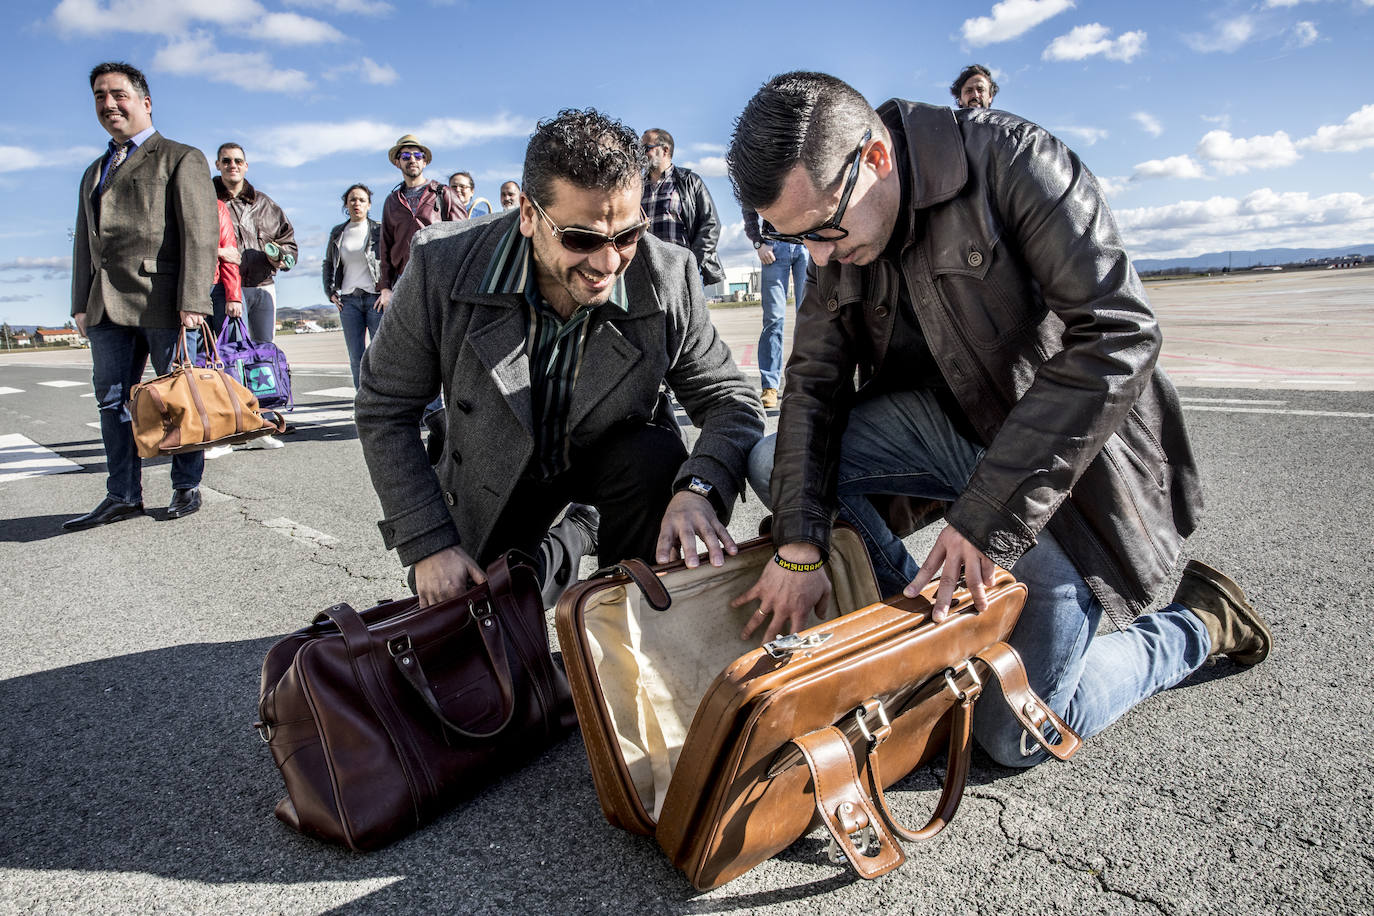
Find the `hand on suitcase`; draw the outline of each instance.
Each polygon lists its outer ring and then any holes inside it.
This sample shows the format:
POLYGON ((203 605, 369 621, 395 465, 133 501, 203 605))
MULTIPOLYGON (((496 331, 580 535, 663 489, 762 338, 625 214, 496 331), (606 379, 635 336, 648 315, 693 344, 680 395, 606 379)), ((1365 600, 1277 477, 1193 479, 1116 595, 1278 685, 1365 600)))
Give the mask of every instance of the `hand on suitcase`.
MULTIPOLYGON (((759 578, 751 589, 731 602, 733 607, 740 607, 752 601, 759 600, 760 606, 748 620, 741 634, 741 639, 749 639, 762 624, 767 623, 761 643, 766 643, 785 633, 795 633, 806 627, 813 612, 819 617, 833 586, 825 569, 801 572, 790 571, 770 561, 765 565, 759 578)), ((813 562, 820 557, 820 551, 807 543, 779 548, 785 559, 800 563, 813 562), (802 550, 804 554, 794 555, 796 550, 802 550)))
POLYGON ((986 588, 992 585, 996 565, 966 538, 951 526, 946 526, 937 539, 915 578, 902 591, 906 597, 916 597, 926 585, 938 576, 940 582, 933 605, 932 619, 937 623, 947 619, 955 589, 963 580, 971 593, 975 607, 980 613, 987 608, 986 588))
POLYGON ((737 545, 726 528, 718 519, 710 501, 705 497, 685 490, 676 494, 669 503, 662 521, 656 547, 656 562, 661 563, 671 562, 680 554, 687 568, 696 568, 700 562, 697 546, 697 538, 706 544, 710 565, 719 567, 724 564, 724 553, 734 556, 738 553, 737 545))
POLYGON ((415 564, 415 585, 421 608, 434 605, 467 591, 471 584, 480 584, 486 581, 485 571, 460 547, 455 545, 444 549, 421 560, 415 564))

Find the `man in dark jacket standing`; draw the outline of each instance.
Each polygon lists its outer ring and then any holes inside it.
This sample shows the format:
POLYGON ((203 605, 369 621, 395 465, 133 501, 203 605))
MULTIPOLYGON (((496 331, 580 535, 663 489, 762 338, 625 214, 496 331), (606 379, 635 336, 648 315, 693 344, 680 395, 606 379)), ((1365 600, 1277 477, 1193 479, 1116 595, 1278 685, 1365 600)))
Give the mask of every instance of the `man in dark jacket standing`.
POLYGON ((642 204, 643 209, 650 221, 650 232, 662 240, 688 248, 695 256, 704 285, 708 286, 720 282, 725 276, 717 255, 720 226, 713 200, 700 177, 690 170, 673 164, 674 141, 669 133, 661 129, 652 129, 644 132, 641 142, 647 157, 642 204))
POLYGON ((411 133, 400 138, 388 153, 389 160, 403 174, 403 180, 387 195, 383 207, 381 237, 382 256, 379 306, 384 311, 390 303, 394 288, 409 260, 412 238, 421 228, 443 221, 454 221, 467 219, 466 211, 453 189, 437 181, 424 179, 424 173, 433 153, 411 133))
MULTIPOLYGON (((944 620, 961 575, 981 610, 995 564, 1012 571, 1030 590, 1012 641, 1026 663, 1032 687, 1084 737, 1097 733, 1142 699, 1179 682, 1215 653, 1254 665, 1270 650, 1270 634, 1235 583, 1201 563, 1190 562, 1172 605, 1135 621, 1166 581, 1202 506, 1197 476, 1175 389, 1156 364, 1161 335, 1099 187, 1075 154, 1039 127, 1012 115, 981 109, 956 111, 893 99, 875 112, 853 87, 821 73, 790 73, 772 80, 751 100, 737 124, 728 159, 737 195, 772 225, 767 237, 805 244, 813 260, 790 359, 777 439, 751 455, 751 478, 772 476, 773 535, 780 558, 736 604, 761 600, 746 635, 765 625, 766 639, 801 626, 829 587, 823 569, 797 571, 824 562, 835 510, 861 530, 885 591, 913 595, 938 575, 934 618, 944 620), (946 526, 919 568, 873 499, 889 510, 916 500, 945 502, 946 526), (1094 636, 1103 612, 1121 632, 1094 636)), ((977 709, 974 734, 990 754, 1005 765, 1030 766, 1046 757, 1001 703, 982 703, 977 709)))

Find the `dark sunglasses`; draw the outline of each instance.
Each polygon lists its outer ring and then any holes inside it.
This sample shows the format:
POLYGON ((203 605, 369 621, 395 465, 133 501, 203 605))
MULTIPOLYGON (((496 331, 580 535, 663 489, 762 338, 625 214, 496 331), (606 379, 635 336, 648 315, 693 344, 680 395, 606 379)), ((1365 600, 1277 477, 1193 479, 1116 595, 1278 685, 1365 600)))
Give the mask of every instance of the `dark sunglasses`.
POLYGON ((622 251, 633 246, 639 241, 648 225, 647 218, 635 225, 627 228, 611 236, 591 230, 571 227, 567 228, 557 226, 547 215, 539 204, 531 197, 526 197, 541 217, 548 223, 553 234, 566 250, 579 254, 590 254, 598 251, 607 245, 612 245, 618 250, 622 251))
POLYGON ((764 221, 759 233, 767 240, 794 244, 801 244, 806 241, 819 242, 834 242, 846 238, 849 232, 840 225, 858 177, 863 149, 872 137, 871 128, 864 132, 854 156, 853 162, 847 176, 837 210, 831 218, 810 230, 797 234, 785 234, 777 232, 770 223, 764 221), (822 235, 823 232, 835 234, 822 235))
POLYGON ((398 159, 404 161, 414 160, 423 161, 426 159, 425 153, 418 151, 413 152, 409 151, 403 151, 398 154, 398 159))

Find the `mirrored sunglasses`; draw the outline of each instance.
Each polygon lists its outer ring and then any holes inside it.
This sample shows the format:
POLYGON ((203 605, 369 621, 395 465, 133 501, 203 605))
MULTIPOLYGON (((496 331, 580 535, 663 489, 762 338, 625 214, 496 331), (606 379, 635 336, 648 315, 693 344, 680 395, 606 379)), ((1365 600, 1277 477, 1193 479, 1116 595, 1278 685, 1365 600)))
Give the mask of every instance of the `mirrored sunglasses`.
POLYGON ((424 153, 419 151, 412 152, 410 151, 403 151, 398 154, 398 159, 404 161, 416 160, 419 161, 424 161, 426 157, 424 153))

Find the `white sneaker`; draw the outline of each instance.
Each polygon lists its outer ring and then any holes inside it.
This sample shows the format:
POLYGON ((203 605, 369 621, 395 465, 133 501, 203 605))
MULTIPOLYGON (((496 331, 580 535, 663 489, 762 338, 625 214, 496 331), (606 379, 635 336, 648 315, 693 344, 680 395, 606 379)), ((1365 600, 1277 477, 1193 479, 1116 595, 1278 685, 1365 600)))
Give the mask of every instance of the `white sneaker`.
POLYGON ((204 451, 204 456, 206 460, 212 460, 223 457, 232 453, 233 449, 232 445, 222 445, 204 451))
POLYGON ((248 449, 278 449, 284 446, 283 442, 271 435, 268 435, 254 439, 242 444, 239 448, 248 449))

